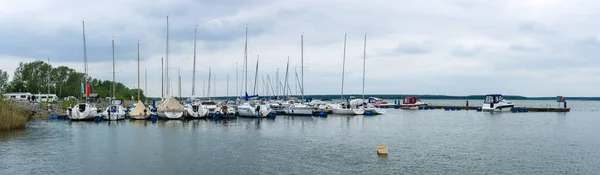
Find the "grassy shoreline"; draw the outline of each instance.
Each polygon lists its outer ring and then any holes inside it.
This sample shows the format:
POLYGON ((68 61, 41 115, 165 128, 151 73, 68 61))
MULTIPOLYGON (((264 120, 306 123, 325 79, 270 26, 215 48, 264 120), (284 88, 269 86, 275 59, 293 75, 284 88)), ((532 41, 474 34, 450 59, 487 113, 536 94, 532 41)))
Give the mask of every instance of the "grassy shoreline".
POLYGON ((30 112, 22 109, 17 103, 8 101, 5 100, 0 98, 0 132, 3 131, 13 130, 18 129, 22 129, 26 127, 27 123, 30 119, 30 112))

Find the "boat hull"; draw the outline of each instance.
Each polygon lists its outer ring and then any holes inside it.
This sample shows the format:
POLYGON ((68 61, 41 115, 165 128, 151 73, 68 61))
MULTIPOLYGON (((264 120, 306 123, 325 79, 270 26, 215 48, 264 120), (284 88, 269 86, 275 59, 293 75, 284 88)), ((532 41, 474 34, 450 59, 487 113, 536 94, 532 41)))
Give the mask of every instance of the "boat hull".
POLYGON ((483 110, 481 111, 492 112, 510 112, 514 107, 514 105, 503 105, 491 107, 489 104, 484 104, 481 109, 483 110))
POLYGON ((72 120, 90 120, 95 118, 98 114, 97 108, 89 105, 90 104, 78 104, 73 108, 69 114, 69 118, 72 120), (84 110, 81 110, 80 112, 80 107, 84 108, 84 110))
POLYGON ((381 115, 386 113, 386 110, 381 108, 365 108, 364 110, 365 114, 367 112, 371 112, 371 114, 377 115, 381 115))
POLYGON ((183 115, 183 111, 181 112, 158 112, 158 116, 159 118, 168 119, 181 119, 183 115))
POLYGON ((342 115, 360 115, 364 114, 364 110, 362 109, 355 109, 339 108, 335 108, 332 110, 333 114, 342 115))
POLYGON ((312 116, 313 112, 313 108, 307 107, 291 107, 287 109, 286 112, 287 115, 298 116, 312 116))

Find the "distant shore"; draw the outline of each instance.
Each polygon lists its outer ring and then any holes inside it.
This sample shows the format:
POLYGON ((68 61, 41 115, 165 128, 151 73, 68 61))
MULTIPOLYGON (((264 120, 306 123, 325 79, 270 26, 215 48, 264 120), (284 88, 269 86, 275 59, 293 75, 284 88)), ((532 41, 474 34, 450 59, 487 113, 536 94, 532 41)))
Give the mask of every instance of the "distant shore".
MULTIPOLYGON (((439 95, 422 95, 400 94, 365 94, 365 98, 372 97, 391 100, 403 99, 406 96, 414 96, 421 99, 440 100, 483 100, 485 95, 475 95, 461 96, 439 95)), ((510 100, 556 100, 556 96, 552 97, 530 97, 514 95, 504 95, 503 98, 510 100)), ((340 95, 339 94, 335 95, 305 95, 304 98, 323 99, 340 99, 340 95)), ((564 97, 568 100, 595 101, 600 101, 600 97, 564 97)), ((212 97, 212 99, 220 100, 233 99, 237 98, 237 96, 218 96, 216 97, 212 97)), ((363 95, 360 94, 349 94, 343 96, 346 98, 354 97, 359 98, 363 95)), ((160 100, 160 97, 147 97, 150 99, 160 100)), ((300 95, 292 95, 292 97, 300 98, 300 95)), ((188 97, 182 97, 187 99, 188 97)), ((196 98, 202 98, 201 96, 196 98)))

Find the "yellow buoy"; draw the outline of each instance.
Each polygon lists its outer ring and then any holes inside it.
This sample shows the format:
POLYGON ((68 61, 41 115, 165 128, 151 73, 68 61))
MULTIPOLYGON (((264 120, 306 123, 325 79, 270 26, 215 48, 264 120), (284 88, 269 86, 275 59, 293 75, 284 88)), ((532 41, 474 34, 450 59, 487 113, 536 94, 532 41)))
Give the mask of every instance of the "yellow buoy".
POLYGON ((386 155, 388 154, 388 150, 387 146, 378 146, 377 150, 377 154, 380 155, 386 155))

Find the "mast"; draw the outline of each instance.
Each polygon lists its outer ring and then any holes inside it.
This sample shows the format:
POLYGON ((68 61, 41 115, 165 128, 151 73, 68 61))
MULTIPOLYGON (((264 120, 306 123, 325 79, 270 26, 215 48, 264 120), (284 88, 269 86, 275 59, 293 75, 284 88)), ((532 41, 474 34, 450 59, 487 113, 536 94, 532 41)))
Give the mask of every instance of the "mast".
POLYGON ((161 94, 161 98, 162 96, 164 99, 165 95, 164 97, 165 90, 164 83, 164 59, 165 58, 161 57, 161 92, 162 90, 161 94))
POLYGON ((84 84, 85 90, 82 95, 83 97, 85 94, 85 102, 87 102, 87 82, 88 71, 87 62, 87 54, 85 29, 85 23, 82 19, 83 35, 83 45, 84 63, 84 80, 82 80, 86 83, 84 84))
POLYGON ((344 42, 343 57, 343 61, 342 78, 341 95, 341 99, 343 102, 344 98, 343 94, 344 86, 344 81, 345 65, 346 48, 346 43, 347 33, 345 33, 344 38, 344 42))
POLYGON ((145 79, 145 89, 144 90, 147 98, 148 91, 147 84, 148 84, 147 77, 147 68, 145 68, 145 77, 144 75, 145 79))
POLYGON ((363 85, 362 90, 362 97, 363 101, 365 98, 365 76, 366 60, 366 40, 367 35, 366 33, 364 39, 364 43, 363 60, 363 72, 362 87, 363 85))
POLYGON ((166 89, 166 93, 168 96, 171 95, 170 92, 170 86, 169 65, 169 18, 167 14, 166 21, 166 27, 167 31, 166 38, 166 60, 165 58, 166 66, 166 83, 167 81, 166 89))
POLYGON ((257 84, 258 86, 257 82, 258 68, 259 59, 259 55, 257 55, 257 61, 255 71, 255 77, 254 86, 253 95, 257 95, 256 91, 257 89, 257 84))
POLYGON ((178 68, 178 95, 180 101, 181 99, 181 81, 180 68, 178 68))
POLYGON ((245 82, 245 93, 247 93, 247 83, 248 85, 247 78, 247 45, 248 41, 247 40, 248 28, 246 27, 245 39, 245 43, 244 60, 245 66, 244 70, 245 82))
POLYGON ((237 93, 241 92, 239 90, 239 86, 238 73, 239 75, 238 68, 238 62, 236 62, 236 93, 237 93))
POLYGON ((284 98, 288 99, 289 95, 290 94, 287 94, 286 88, 288 83, 288 79, 289 63, 289 57, 288 55, 288 59, 286 67, 285 79, 284 82, 285 82, 283 86, 284 86, 284 98))
POLYGON ((137 45, 138 49, 137 47, 138 53, 138 65, 137 63, 138 69, 138 101, 140 101, 141 100, 140 95, 141 91, 140 80, 140 62, 139 64, 140 60, 140 50, 139 52, 140 48, 139 50, 140 45, 139 44, 139 39, 137 45))
POLYGON ((211 67, 209 67, 209 74, 208 85, 207 92, 207 96, 210 100, 211 81, 211 76, 212 78, 211 73, 211 67))
POLYGON ((115 80, 115 64, 114 47, 114 38, 112 41, 112 67, 113 79, 112 86, 113 84, 112 89, 112 99, 115 99, 115 91, 116 93, 115 86, 116 88, 115 83, 116 83, 115 80))
POLYGON ((48 56, 48 66, 49 64, 47 79, 47 95, 46 102, 47 104, 50 96, 50 87, 51 81, 50 83, 51 69, 50 60, 48 56))
POLYGON ((206 80, 203 80, 203 88, 202 86, 203 93, 203 97, 206 97, 206 80))
POLYGON ((194 57, 193 66, 193 74, 192 91, 192 97, 195 97, 195 78, 196 62, 196 43, 197 39, 196 37, 197 27, 195 27, 194 32, 194 52, 193 52, 194 54, 193 59, 194 57))
MULTIPOLYGON (((301 86, 303 87, 303 81, 304 83, 303 78, 304 78, 303 63, 303 33, 301 36, 301 76, 302 74, 301 79, 301 86)), ((304 92, 302 87, 300 90, 301 90, 302 102, 304 102, 304 92)))

